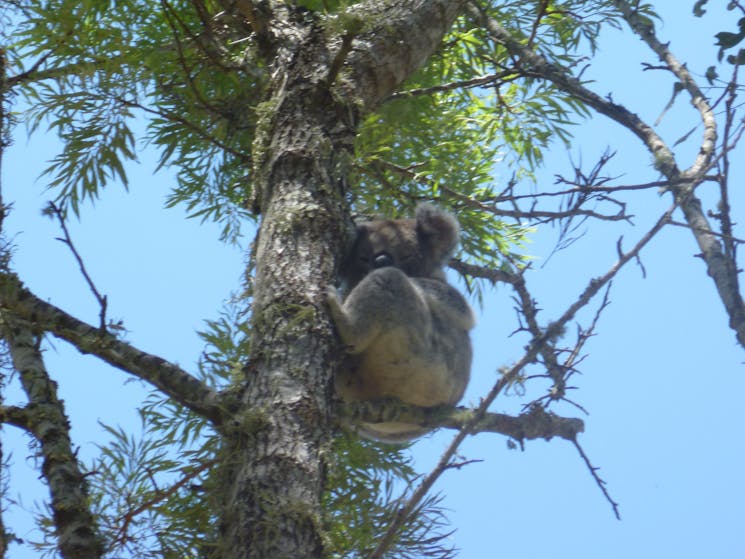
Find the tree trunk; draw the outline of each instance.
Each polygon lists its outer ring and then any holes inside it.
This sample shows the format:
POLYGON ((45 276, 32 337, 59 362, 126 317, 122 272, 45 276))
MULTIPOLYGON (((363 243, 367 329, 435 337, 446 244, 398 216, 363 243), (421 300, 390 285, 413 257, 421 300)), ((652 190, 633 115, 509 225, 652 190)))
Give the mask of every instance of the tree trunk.
POLYGON ((256 272, 254 286, 252 358, 246 369, 246 389, 234 424, 226 427, 225 463, 227 468, 223 526, 222 556, 233 558, 285 558, 322 557, 320 501, 324 483, 324 453, 330 435, 331 371, 335 346, 333 333, 322 304, 322 288, 333 282, 336 257, 341 254, 344 237, 340 228, 341 164, 353 137, 355 123, 345 116, 353 114, 331 98, 326 81, 330 59, 319 29, 310 29, 293 47, 278 54, 271 94, 259 126, 271 131, 265 138, 257 138, 255 167, 261 188, 262 222, 255 249, 256 272))
POLYGON ((461 3, 439 0, 411 2, 366 2, 350 17, 366 23, 364 34, 341 29, 334 38, 308 12, 294 10, 283 3, 273 3, 267 52, 272 52, 268 101, 261 104, 254 151, 254 183, 262 219, 255 250, 252 357, 246 368, 245 390, 231 422, 224 424, 221 548, 217 554, 225 558, 299 559, 323 557, 321 496, 324 487, 325 457, 331 432, 332 371, 340 351, 323 303, 323 289, 334 281, 336 268, 347 239, 347 223, 341 210, 346 173, 360 112, 375 106, 428 58, 452 23, 461 3))

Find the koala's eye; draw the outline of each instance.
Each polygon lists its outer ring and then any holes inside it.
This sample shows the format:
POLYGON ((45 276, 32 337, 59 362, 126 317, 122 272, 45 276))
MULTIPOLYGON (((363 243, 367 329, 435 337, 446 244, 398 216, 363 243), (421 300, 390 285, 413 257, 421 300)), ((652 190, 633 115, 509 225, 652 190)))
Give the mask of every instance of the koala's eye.
POLYGON ((394 265, 393 259, 389 253, 382 252, 375 255, 373 259, 373 268, 380 268, 394 265))

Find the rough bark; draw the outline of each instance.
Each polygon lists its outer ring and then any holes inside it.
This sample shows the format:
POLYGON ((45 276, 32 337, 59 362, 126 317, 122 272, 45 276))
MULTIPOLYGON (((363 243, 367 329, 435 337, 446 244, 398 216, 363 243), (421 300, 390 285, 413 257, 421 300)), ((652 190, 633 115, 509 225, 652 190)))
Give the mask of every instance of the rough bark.
POLYGON ((355 8, 365 31, 339 30, 332 37, 309 12, 296 12, 283 3, 269 3, 270 10, 257 10, 263 21, 253 27, 265 30, 266 52, 271 53, 271 80, 267 101, 263 105, 254 152, 254 179, 258 186, 262 221, 255 250, 252 358, 246 369, 246 385, 242 407, 224 427, 224 493, 221 556, 233 558, 298 558, 323 556, 321 498, 324 485, 324 455, 331 430, 332 366, 340 352, 322 302, 323 289, 332 282, 346 240, 346 226, 341 209, 345 170, 360 111, 372 108, 427 59, 449 27, 461 3, 457 2, 420 1, 416 2, 369 2, 355 8), (425 39, 402 42, 422 35, 425 39))

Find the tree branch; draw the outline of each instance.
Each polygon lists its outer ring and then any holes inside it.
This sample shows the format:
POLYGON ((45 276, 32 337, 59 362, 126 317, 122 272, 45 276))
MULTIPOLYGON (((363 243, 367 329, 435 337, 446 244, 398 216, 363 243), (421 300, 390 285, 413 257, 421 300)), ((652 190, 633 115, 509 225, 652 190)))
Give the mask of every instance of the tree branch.
POLYGON ((503 270, 489 268, 468 263, 452 258, 447 266, 463 275, 467 275, 473 277, 485 279, 493 284, 500 283, 515 284, 519 279, 517 274, 503 270))
POLYGON ((576 418, 565 418, 546 411, 542 406, 535 406, 527 412, 516 417, 498 413, 486 413, 475 420, 477 411, 466 407, 440 406, 425 408, 409 405, 392 399, 350 403, 338 403, 336 407, 337 416, 347 422, 373 423, 400 422, 415 424, 430 429, 445 428, 459 430, 468 424, 471 434, 486 432, 501 434, 520 441, 542 438, 547 440, 556 437, 574 441, 577 435, 584 431, 584 421, 576 418))
POLYGON ((150 383, 160 389, 170 397, 197 413, 214 421, 219 421, 221 414, 221 400, 218 393, 179 367, 159 357, 142 351, 120 340, 116 336, 77 319, 55 306, 40 299, 21 285, 17 278, 10 274, 1 274, 0 279, 0 308, 35 324, 37 328, 50 332, 57 337, 70 343, 82 353, 94 355, 111 365, 150 383))
POLYGON ((601 479, 597 473, 600 468, 593 466, 584 450, 577 440, 573 441, 574 445, 599 488, 612 508, 616 519, 621 520, 619 505, 610 495, 606 487, 605 481, 601 479))
POLYGON ((353 48, 346 62, 350 78, 344 87, 350 87, 352 96, 362 101, 366 109, 370 110, 396 90, 399 85, 426 61, 440 44, 443 37, 465 4, 465 0, 418 0, 403 3, 381 2, 363 2, 350 7, 345 13, 345 17, 359 22, 365 30, 356 36, 353 48))
POLYGON ((551 63, 545 58, 520 42, 496 20, 481 10, 477 3, 472 0, 467 5, 468 13, 478 21, 482 21, 484 26, 494 40, 503 45, 509 53, 518 58, 522 65, 521 69, 525 76, 549 80, 561 90, 573 96, 607 117, 617 122, 639 137, 654 156, 656 167, 672 180, 680 175, 673 153, 653 128, 623 106, 601 97, 586 87, 566 69, 551 63))
POLYGON ((699 112, 704 128, 702 143, 695 161, 683 174, 688 177, 699 177, 708 170, 715 149, 717 136, 717 127, 713 112, 705 96, 685 66, 678 61, 666 44, 662 43, 656 36, 654 26, 651 20, 641 15, 624 0, 614 0, 615 7, 622 13, 623 17, 632 29, 650 48, 676 77, 691 97, 691 102, 699 112))
POLYGON ((56 206, 53 202, 50 202, 43 212, 56 216, 65 237, 56 239, 68 246, 77 262, 83 276, 99 304, 100 309, 99 316, 100 322, 99 326, 101 330, 105 330, 106 326, 107 296, 100 294, 88 272, 83 260, 73 242, 66 224, 62 210, 56 206))
POLYGON ((695 161, 681 177, 665 174, 671 181, 670 187, 701 250, 701 255, 706 263, 708 274, 712 277, 729 318, 729 325, 735 332, 739 344, 745 349, 745 302, 740 292, 738 267, 734 257, 726 254, 703 209, 701 201, 693 192, 710 165, 715 148, 717 133, 716 123, 712 110, 700 89, 688 71, 657 38, 652 22, 642 17, 624 0, 614 0, 614 4, 630 26, 660 58, 690 94, 692 103, 699 112, 704 126, 704 134, 700 149, 695 161), (678 182, 671 179, 681 178, 678 182))
POLYGON ((389 100, 422 96, 459 89, 464 89, 488 86, 494 86, 516 80, 518 75, 514 69, 510 69, 487 75, 469 79, 455 81, 445 84, 437 85, 425 88, 418 88, 401 91, 391 94, 388 98, 389 100))
POLYGON ((2 312, 1 321, 2 337, 7 341, 14 366, 19 374, 23 388, 29 400, 24 419, 25 426, 40 443, 42 459, 42 474, 49 487, 55 532, 61 556, 65 559, 84 557, 94 559, 102 556, 103 548, 97 536, 96 524, 89 507, 89 499, 85 479, 73 450, 69 432, 69 424, 62 401, 57 397, 56 385, 49 377, 43 362, 37 339, 29 326, 11 317, 2 312))
POLYGON ((0 406, 0 423, 4 423, 16 427, 33 434, 31 427, 31 415, 27 407, 9 406, 0 406))

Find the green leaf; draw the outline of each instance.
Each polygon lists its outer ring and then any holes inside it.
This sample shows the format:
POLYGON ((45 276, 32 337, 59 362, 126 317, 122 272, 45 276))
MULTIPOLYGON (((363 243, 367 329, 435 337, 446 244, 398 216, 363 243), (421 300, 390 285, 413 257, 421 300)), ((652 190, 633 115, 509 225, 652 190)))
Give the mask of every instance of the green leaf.
POLYGON ((733 47, 745 38, 745 34, 740 33, 736 33, 726 32, 723 31, 716 34, 717 41, 716 45, 720 46, 725 49, 733 47))
POLYGON ((745 49, 740 49, 736 55, 728 55, 727 59, 726 59, 728 63, 735 65, 741 65, 745 64, 745 49))
POLYGON ((697 0, 693 7, 693 12, 696 17, 702 17, 706 12, 705 8, 703 7, 707 4, 708 0, 697 0))

